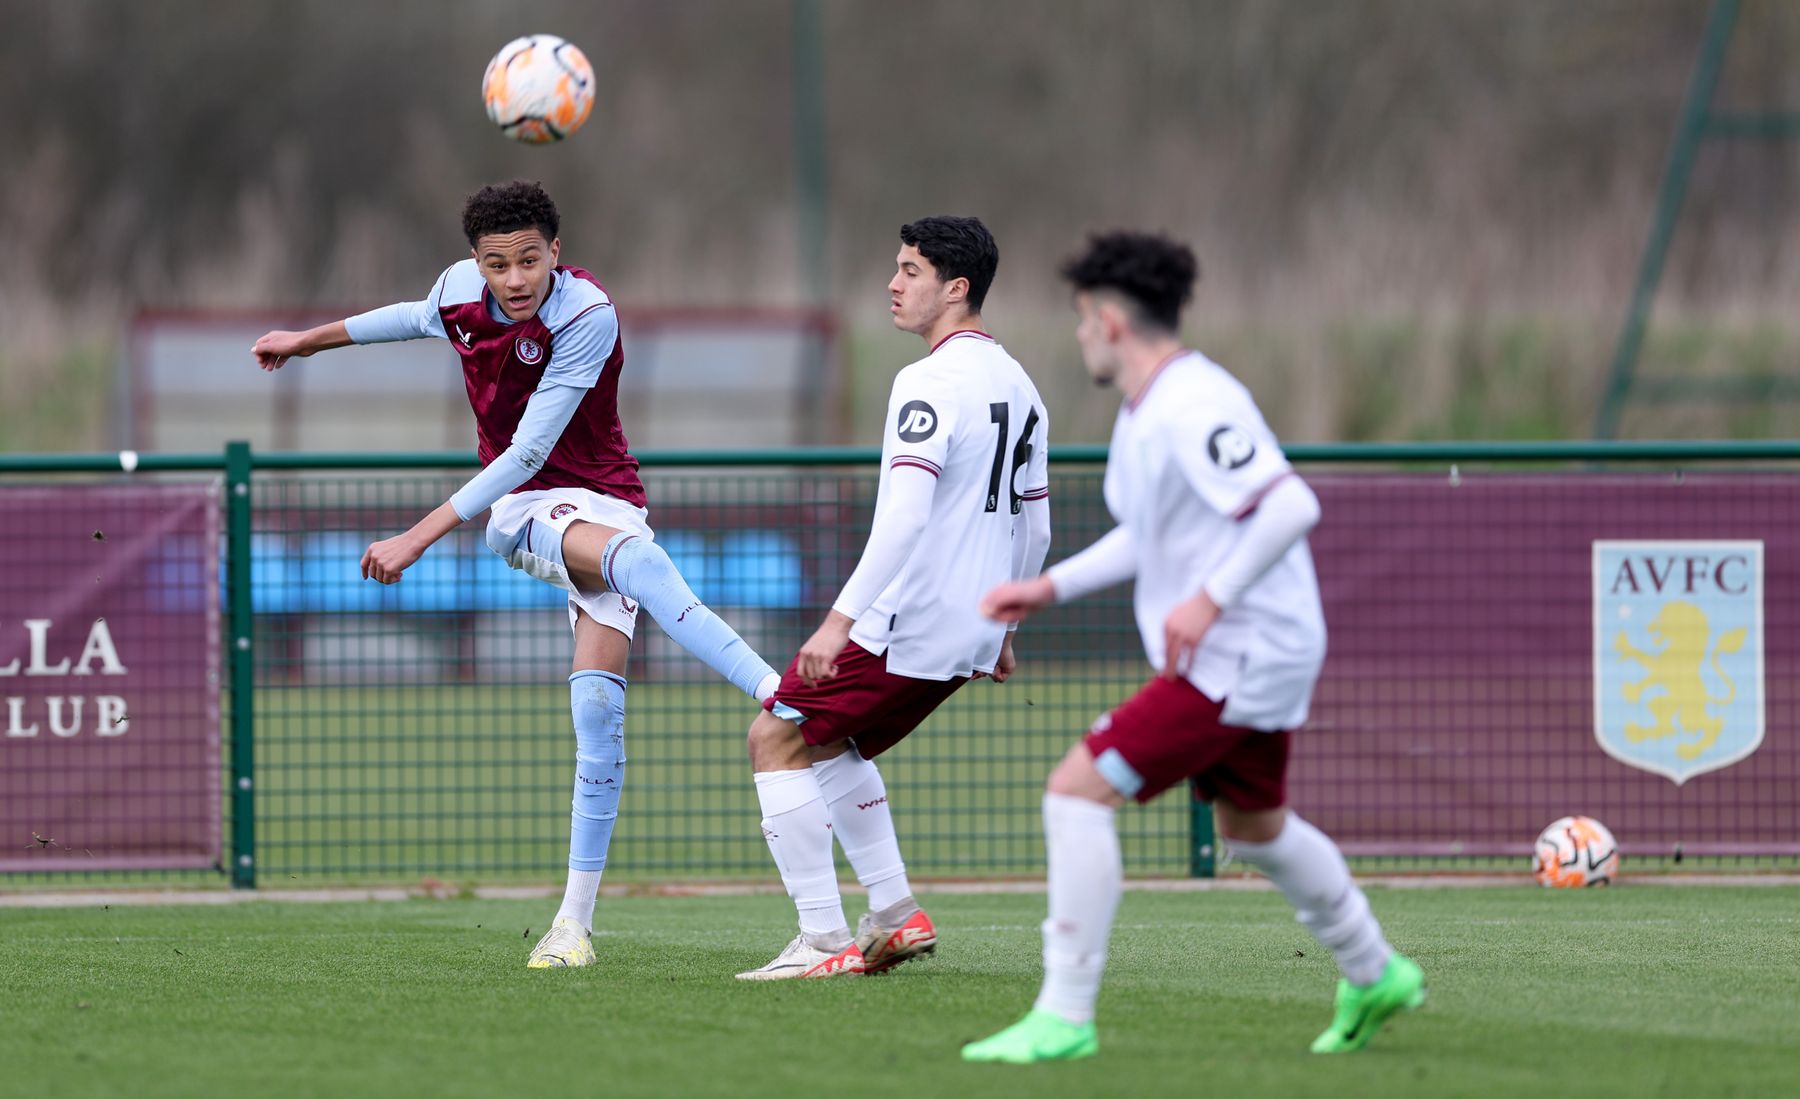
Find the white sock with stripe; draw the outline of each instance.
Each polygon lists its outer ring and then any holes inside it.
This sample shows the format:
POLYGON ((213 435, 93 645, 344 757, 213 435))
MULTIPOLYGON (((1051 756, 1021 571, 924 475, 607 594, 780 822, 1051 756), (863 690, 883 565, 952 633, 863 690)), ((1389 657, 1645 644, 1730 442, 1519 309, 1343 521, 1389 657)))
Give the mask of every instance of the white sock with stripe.
POLYGON ((885 784, 877 766, 852 748, 837 757, 814 764, 812 768, 826 802, 834 832, 861 884, 868 890, 870 911, 881 912, 911 897, 911 890, 895 833, 885 784))

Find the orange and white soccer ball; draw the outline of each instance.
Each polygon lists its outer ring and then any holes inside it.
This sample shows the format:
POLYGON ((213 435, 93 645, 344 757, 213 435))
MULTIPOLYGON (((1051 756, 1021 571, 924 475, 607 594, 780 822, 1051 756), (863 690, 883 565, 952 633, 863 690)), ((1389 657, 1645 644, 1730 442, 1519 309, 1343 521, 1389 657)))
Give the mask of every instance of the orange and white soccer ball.
POLYGON ((595 81, 593 67, 579 48, 555 35, 535 34, 517 38, 502 48, 489 63, 483 78, 482 92, 487 114, 507 137, 529 144, 544 144, 560 141, 575 132, 585 122, 593 106, 595 81))
POLYGON ((1572 888, 1607 885, 1616 877, 1619 866, 1618 846, 1611 832, 1598 821, 1586 816, 1566 816, 1547 826, 1536 840, 1533 865, 1535 879, 1545 887, 1572 888))

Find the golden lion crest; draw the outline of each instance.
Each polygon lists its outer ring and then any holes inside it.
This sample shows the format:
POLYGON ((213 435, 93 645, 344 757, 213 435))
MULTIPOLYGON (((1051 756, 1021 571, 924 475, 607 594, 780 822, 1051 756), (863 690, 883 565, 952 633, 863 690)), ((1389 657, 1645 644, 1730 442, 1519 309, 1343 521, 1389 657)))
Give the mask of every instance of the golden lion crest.
POLYGON ((1733 629, 1714 639, 1710 622, 1700 607, 1685 601, 1669 601, 1648 625, 1649 636, 1661 648, 1649 653, 1632 644, 1624 630, 1618 631, 1613 648, 1620 657, 1641 664, 1646 674, 1639 680, 1623 684, 1624 700, 1633 703, 1660 689, 1646 701, 1655 724, 1625 723, 1624 734, 1633 743, 1679 735, 1684 741, 1675 748, 1682 759, 1694 760, 1715 743, 1724 727, 1724 718, 1713 713, 1711 707, 1728 705, 1736 698, 1737 686, 1720 665, 1720 657, 1741 651, 1747 636, 1746 628, 1733 629), (1714 674, 1726 685, 1724 695, 1712 695, 1703 677, 1709 650, 1714 674))

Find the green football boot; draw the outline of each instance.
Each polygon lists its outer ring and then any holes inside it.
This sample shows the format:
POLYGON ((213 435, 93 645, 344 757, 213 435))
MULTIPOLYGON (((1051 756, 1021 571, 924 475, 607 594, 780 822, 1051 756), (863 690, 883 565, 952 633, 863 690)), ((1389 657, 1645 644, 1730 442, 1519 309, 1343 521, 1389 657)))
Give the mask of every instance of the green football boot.
POLYGON ((1335 1015, 1331 1025, 1310 1045, 1313 1053, 1340 1053, 1363 1049, 1387 1019, 1401 1011, 1415 1009, 1425 1001, 1423 972, 1410 958, 1396 953, 1390 959, 1377 982, 1362 988, 1340 978, 1337 990, 1335 1015))
POLYGON ((1094 1023, 1074 1024, 1047 1010, 1033 1009, 1019 1022, 985 1039, 965 1045, 961 1054, 963 1061, 1023 1064, 1056 1060, 1070 1060, 1093 1056, 1098 1050, 1097 1032, 1094 1023))

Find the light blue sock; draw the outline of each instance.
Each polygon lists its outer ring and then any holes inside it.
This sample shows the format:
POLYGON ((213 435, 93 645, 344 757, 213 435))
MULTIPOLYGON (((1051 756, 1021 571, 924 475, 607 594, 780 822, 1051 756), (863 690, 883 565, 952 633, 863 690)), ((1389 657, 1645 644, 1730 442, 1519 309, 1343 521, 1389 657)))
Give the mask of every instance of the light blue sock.
POLYGON ((624 772, 624 721, 626 680, 611 673, 597 670, 583 670, 570 675, 572 716, 577 739, 577 773, 573 792, 569 869, 596 872, 603 870, 617 815, 624 772))
POLYGON ((730 627, 699 600, 663 549, 650 540, 628 533, 620 533, 607 542, 602 554, 601 570, 609 589, 640 604, 675 641, 749 696, 761 700, 757 690, 776 672, 730 627))

